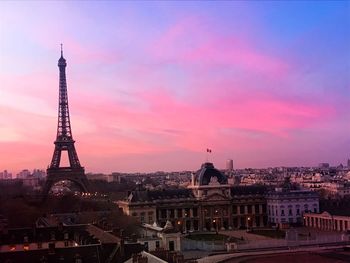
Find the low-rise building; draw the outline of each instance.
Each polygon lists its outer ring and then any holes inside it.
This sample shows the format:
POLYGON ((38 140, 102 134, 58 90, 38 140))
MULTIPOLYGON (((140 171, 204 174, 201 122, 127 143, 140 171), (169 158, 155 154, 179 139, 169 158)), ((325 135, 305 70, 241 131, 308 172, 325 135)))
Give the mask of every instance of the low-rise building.
POLYGON ((326 211, 322 213, 305 213, 303 218, 304 220, 304 224, 305 226, 319 229, 324 230, 346 231, 350 230, 350 216, 348 215, 334 215, 330 213, 326 211))
POLYGON ((266 195, 268 211, 269 222, 272 224, 280 225, 297 223, 301 224, 302 222, 303 214, 311 211, 317 213, 319 212, 319 199, 318 194, 312 191, 306 190, 291 190, 281 188, 269 193, 266 195))
POLYGON ((181 251, 181 233, 172 225, 170 221, 167 221, 164 227, 160 227, 155 223, 151 225, 149 224, 142 224, 141 237, 137 240, 139 243, 144 245, 146 251, 153 251, 161 249, 171 251, 181 251))

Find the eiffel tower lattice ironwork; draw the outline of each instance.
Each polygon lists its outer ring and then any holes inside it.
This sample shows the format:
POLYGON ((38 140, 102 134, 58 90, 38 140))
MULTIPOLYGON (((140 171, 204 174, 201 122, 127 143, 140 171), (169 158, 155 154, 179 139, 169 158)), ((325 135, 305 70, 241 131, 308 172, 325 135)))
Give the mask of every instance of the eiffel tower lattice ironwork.
POLYGON ((49 192, 52 186, 59 181, 68 180, 76 184, 82 192, 88 192, 88 181, 84 169, 80 164, 76 150, 74 145, 75 141, 73 140, 70 121, 67 89, 66 74, 65 70, 67 65, 66 61, 63 56, 62 44, 61 47, 61 56, 58 61, 59 73, 59 102, 58 117, 57 136, 54 143, 55 147, 51 163, 47 170, 47 177, 44 189, 44 195, 46 196, 49 192), (60 167, 61 155, 63 151, 68 151, 69 167, 60 167))

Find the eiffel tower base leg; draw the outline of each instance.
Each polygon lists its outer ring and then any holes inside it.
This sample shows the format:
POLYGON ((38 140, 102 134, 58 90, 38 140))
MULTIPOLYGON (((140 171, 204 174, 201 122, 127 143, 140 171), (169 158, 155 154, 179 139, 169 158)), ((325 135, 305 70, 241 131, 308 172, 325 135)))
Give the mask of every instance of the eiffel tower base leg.
POLYGON ((47 176, 44 188, 43 189, 43 194, 46 198, 47 197, 51 189, 54 184, 60 181, 67 180, 72 182, 77 186, 78 186, 81 192, 89 192, 89 183, 85 174, 84 169, 83 167, 77 168, 69 168, 63 167, 61 168, 48 168, 47 171, 47 176))

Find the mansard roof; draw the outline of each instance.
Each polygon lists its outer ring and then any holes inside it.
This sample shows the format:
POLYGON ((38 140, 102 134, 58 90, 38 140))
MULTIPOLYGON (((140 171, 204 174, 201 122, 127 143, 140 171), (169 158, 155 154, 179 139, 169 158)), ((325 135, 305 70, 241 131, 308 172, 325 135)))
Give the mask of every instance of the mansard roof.
POLYGON ((189 189, 167 189, 165 190, 154 190, 150 191, 148 190, 136 191, 132 191, 128 198, 128 201, 133 202, 150 202, 156 200, 173 199, 190 198, 194 198, 194 196, 191 190, 189 189))
POLYGON ((232 196, 237 195, 263 195, 267 193, 267 187, 262 185, 252 185, 248 186, 235 186, 231 187, 231 194, 232 196))

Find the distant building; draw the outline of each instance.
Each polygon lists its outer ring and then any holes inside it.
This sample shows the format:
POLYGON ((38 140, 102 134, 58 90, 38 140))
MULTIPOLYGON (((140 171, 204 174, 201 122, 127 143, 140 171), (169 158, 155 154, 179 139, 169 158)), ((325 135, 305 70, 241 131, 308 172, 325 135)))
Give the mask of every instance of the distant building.
POLYGON ((276 190, 267 194, 267 204, 269 223, 274 224, 281 226, 289 224, 297 223, 301 224, 302 220, 303 214, 309 212, 309 211, 317 213, 319 212, 319 198, 318 194, 312 191, 306 190, 298 190, 276 189, 276 190))
POLYGON ((232 171, 233 169, 233 160, 232 159, 228 159, 226 162, 226 170, 228 171, 232 171))
POLYGON ((204 163, 200 169, 192 177, 191 183, 187 189, 169 189, 153 191, 140 189, 130 192, 125 200, 118 201, 118 206, 122 208, 124 213, 135 217, 139 219, 141 223, 145 223, 152 224, 156 221, 162 228, 169 220, 174 227, 182 232, 193 231, 215 231, 229 229, 235 229, 251 227, 263 227, 267 225, 266 202, 265 196, 266 188, 262 186, 248 186, 242 187, 229 185, 227 177, 214 167, 212 163, 204 163))
POLYGON ((348 159, 347 163, 347 167, 350 168, 350 159, 348 159))
POLYGON ((2 180, 12 179, 12 173, 10 173, 6 170, 2 171, 4 172, 0 172, 0 180, 4 179, 2 180))
POLYGON ((320 163, 319 166, 319 168, 324 168, 325 169, 330 167, 330 164, 328 163, 320 163))
POLYGON ((17 174, 17 178, 20 179, 24 179, 30 176, 31 174, 29 170, 25 169, 21 171, 17 174))
POLYGON ((46 172, 44 170, 34 169, 32 175, 33 177, 41 179, 45 177, 46 177, 46 172))
POLYGON ((111 179, 113 179, 110 175, 99 173, 97 174, 90 173, 86 174, 86 175, 89 181, 90 180, 100 180, 108 182, 112 182, 113 180, 111 179))
MULTIPOLYGON (((324 183, 322 188, 326 191, 328 197, 339 197, 341 198, 348 197, 350 196, 350 183, 348 182, 327 182, 329 183, 324 183)), ((345 175, 348 176, 348 175, 349 174, 345 175)))
POLYGON ((139 243, 143 244, 147 251, 153 251, 161 249, 171 251, 181 251, 181 232, 172 225, 170 221, 167 221, 164 227, 159 227, 156 223, 152 224, 143 224, 141 233, 142 237, 137 240, 139 243))

